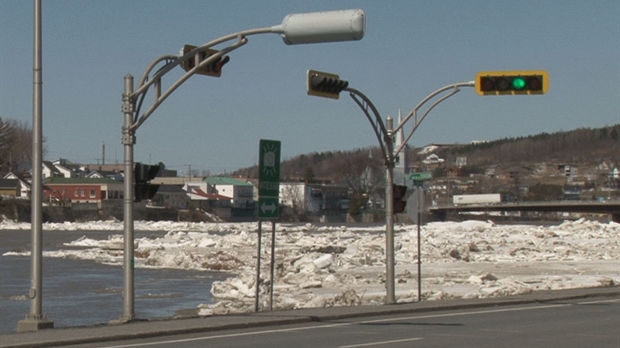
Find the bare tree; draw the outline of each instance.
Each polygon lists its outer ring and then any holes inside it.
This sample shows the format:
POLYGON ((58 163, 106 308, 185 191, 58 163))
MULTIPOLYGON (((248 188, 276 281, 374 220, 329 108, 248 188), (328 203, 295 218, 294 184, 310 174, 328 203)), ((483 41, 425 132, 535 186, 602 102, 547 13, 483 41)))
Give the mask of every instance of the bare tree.
MULTIPOLYGON (((13 120, 8 120, 0 118, 0 174, 5 174, 10 171, 19 173, 24 172, 31 167, 32 159, 32 140, 33 132, 31 126, 24 122, 13 120)), ((42 142, 45 143, 45 138, 42 142)), ((43 151, 45 154, 45 147, 43 151)))
POLYGON ((376 154, 373 157, 371 149, 362 149, 345 156, 338 162, 334 171, 338 178, 338 181, 346 183, 351 191, 350 214, 355 215, 365 206, 369 198, 384 184, 384 176, 382 162, 376 154))
POLYGON ((305 185, 301 184, 297 185, 293 184, 288 184, 284 189, 282 193, 283 199, 285 201, 290 202, 291 206, 292 213, 298 216, 304 214, 305 209, 304 194, 303 190, 304 190, 305 185))

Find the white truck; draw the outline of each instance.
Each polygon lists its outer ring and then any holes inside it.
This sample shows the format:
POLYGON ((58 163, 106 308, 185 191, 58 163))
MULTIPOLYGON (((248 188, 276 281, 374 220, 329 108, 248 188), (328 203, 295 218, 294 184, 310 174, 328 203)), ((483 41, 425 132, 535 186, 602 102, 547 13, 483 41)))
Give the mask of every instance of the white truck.
POLYGON ((501 194, 497 193, 491 194, 477 194, 455 195, 453 197, 453 205, 486 205, 497 204, 501 203, 501 194))

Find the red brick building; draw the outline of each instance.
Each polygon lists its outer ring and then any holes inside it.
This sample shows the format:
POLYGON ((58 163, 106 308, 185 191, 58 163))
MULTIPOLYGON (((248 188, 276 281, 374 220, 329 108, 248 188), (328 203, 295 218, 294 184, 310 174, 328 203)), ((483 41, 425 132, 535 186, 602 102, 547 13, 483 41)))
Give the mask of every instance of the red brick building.
POLYGON ((44 180, 45 191, 44 194, 46 201, 53 201, 66 204, 69 203, 98 203, 109 200, 118 200, 123 199, 124 193, 124 186, 123 182, 105 178, 74 178, 52 177, 44 180))

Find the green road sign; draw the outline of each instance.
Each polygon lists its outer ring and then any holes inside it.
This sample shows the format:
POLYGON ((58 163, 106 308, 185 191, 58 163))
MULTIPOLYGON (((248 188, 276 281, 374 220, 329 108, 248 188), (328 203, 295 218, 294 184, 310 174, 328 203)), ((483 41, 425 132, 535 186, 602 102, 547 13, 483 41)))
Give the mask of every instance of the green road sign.
POLYGON ((279 217, 279 194, 280 172, 280 163, 281 141, 267 140, 261 139, 259 146, 259 218, 275 218, 279 217))
POLYGON ((279 218, 279 199, 276 197, 269 197, 265 198, 261 197, 259 199, 259 218, 269 219, 270 218, 279 218))
POLYGON ((430 172, 421 172, 417 173, 413 173, 408 176, 408 180, 419 181, 429 180, 433 179, 432 173, 430 172))

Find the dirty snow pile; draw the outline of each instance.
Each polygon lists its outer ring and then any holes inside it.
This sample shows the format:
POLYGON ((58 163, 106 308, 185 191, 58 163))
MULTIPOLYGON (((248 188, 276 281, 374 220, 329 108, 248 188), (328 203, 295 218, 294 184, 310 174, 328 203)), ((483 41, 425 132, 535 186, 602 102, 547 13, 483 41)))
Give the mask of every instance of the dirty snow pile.
MULTIPOLYGON (((497 225, 491 222, 474 221, 430 223, 421 227, 421 299, 436 300, 454 298, 483 298, 516 295, 532 291, 620 285, 620 223, 600 223, 582 219, 552 226, 518 225, 497 225)), ((359 227, 355 225, 321 226, 310 224, 278 224, 276 228, 273 305, 274 310, 314 307, 383 304, 385 297, 385 226, 359 227)), ((135 267, 222 271, 234 275, 224 281, 214 283, 211 290, 214 303, 200 305, 197 311, 202 316, 253 311, 255 302, 258 231, 258 223, 212 223, 136 222, 135 231, 168 231, 164 236, 135 239, 135 267)), ((87 259, 102 263, 122 266, 123 259, 122 222, 99 222, 98 223, 44 224, 44 230, 105 230, 116 231, 105 240, 93 240, 86 235, 67 244, 67 249, 44 252, 43 256, 87 259)), ((396 225, 395 229, 396 297, 399 302, 417 301, 418 297, 418 231, 416 225, 396 225)), ((271 225, 262 228, 260 306, 264 308, 269 306, 270 277, 271 225)), ((25 229, 31 225, 6 222, 0 223, 0 229, 25 229)))

